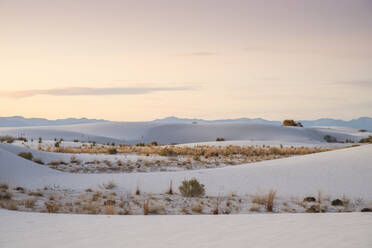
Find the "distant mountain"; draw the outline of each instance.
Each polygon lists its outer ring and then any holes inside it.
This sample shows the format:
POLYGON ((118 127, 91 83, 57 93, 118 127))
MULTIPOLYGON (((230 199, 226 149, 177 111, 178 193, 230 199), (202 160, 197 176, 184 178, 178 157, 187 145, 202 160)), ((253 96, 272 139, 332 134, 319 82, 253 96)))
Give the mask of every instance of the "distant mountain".
MULTIPOLYGON (((0 117, 0 127, 15 127, 38 126, 46 126, 67 125, 91 123, 104 122, 110 122, 102 119, 73 118, 50 120, 42 118, 26 118, 19 116, 14 116, 12 117, 0 117)), ((238 122, 243 123, 262 124, 281 125, 283 121, 274 121, 268 120, 261 118, 244 118, 228 119, 208 120, 193 118, 180 118, 172 116, 167 118, 153 120, 152 122, 157 123, 191 123, 195 122, 200 123, 236 123, 238 122)), ((372 118, 368 117, 361 117, 359 118, 350 120, 350 121, 341 120, 337 119, 325 118, 314 120, 299 120, 305 127, 318 126, 339 126, 355 128, 360 129, 364 129, 372 131, 372 118)))
POLYGON ((196 119, 180 118, 172 116, 171 117, 167 117, 162 119, 157 119, 152 122, 163 123, 190 123, 194 122, 205 123, 229 123, 234 122, 232 123, 241 122, 247 123, 266 124, 279 125, 282 123, 279 121, 271 121, 260 118, 256 118, 252 119, 248 118, 226 119, 212 120, 196 119))
MULTIPOLYGON (((359 129, 363 129, 372 130, 372 118, 366 117, 360 117, 360 118, 347 121, 335 119, 328 118, 324 118, 315 120, 299 120, 305 127, 316 126, 337 126, 350 127, 359 129)), ((153 122, 162 123, 190 123, 194 122, 205 123, 219 123, 238 122, 249 123, 262 124, 281 125, 283 121, 272 121, 266 120, 262 118, 245 118, 229 119, 211 120, 195 119, 179 118, 173 116, 167 117, 163 119, 157 119, 153 122)))
POLYGON ((46 126, 67 125, 80 124, 89 123, 104 122, 107 120, 96 119, 78 118, 80 119, 74 118, 60 119, 54 120, 50 120, 42 118, 25 118, 21 116, 13 116, 11 117, 0 117, 0 127, 16 127, 37 126, 46 126))

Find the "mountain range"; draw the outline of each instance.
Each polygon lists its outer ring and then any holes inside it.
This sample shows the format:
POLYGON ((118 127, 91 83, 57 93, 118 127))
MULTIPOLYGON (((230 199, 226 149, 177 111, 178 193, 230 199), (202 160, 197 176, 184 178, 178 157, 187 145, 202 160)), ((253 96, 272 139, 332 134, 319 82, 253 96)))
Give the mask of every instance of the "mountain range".
MULTIPOLYGON (((81 124, 103 122, 109 122, 111 121, 100 119, 74 118, 59 119, 55 120, 50 120, 42 118, 25 118, 21 116, 13 116, 11 117, 0 117, 0 127, 14 127, 37 126, 44 126, 67 125, 81 124)), ((372 130, 372 118, 368 117, 361 117, 347 121, 339 119, 325 118, 314 120, 297 120, 305 126, 338 126, 355 128, 359 129, 363 129, 372 130)), ((150 122, 157 123, 223 123, 234 122, 262 124, 281 125, 282 121, 276 121, 268 120, 261 118, 245 118, 227 119, 209 120, 189 118, 180 118, 171 116, 161 119, 157 119, 150 122)))

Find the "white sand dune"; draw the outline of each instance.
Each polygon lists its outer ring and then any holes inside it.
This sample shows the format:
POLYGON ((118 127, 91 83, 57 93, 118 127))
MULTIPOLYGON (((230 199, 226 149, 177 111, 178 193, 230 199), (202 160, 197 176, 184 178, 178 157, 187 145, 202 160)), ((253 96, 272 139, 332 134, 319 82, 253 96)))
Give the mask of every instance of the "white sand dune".
POLYGON ((258 247, 262 248, 275 247, 279 248, 300 247, 304 248, 325 247, 350 248, 350 247, 367 248, 372 247, 372 237, 370 232, 372 224, 372 214, 366 213, 309 214, 271 214, 249 215, 230 215, 168 216, 104 216, 30 213, 0 210, 0 246, 10 248, 21 247, 40 248, 103 247, 139 247, 143 248, 190 247, 235 247, 258 247))
POLYGON ((29 187, 38 187, 55 185, 65 188, 78 189, 95 188, 104 183, 113 180, 122 191, 134 192, 138 184, 142 191, 150 193, 161 193, 166 191, 172 179, 175 190, 182 180, 194 177, 204 184, 208 195, 228 194, 234 192, 238 194, 255 193, 259 191, 266 191, 272 188, 278 191, 278 195, 289 196, 298 196, 313 195, 320 190, 335 197, 345 195, 349 197, 361 197, 365 199, 372 199, 372 155, 372 145, 350 148, 327 152, 288 158, 214 169, 174 172, 128 173, 114 174, 73 174, 55 171, 44 166, 33 163, 5 150, 0 147, 0 180, 14 184, 29 187))
POLYGON ((315 142, 324 142, 323 135, 330 134, 340 140, 350 139, 355 141, 359 141, 361 137, 366 137, 369 133, 359 133, 355 130, 338 128, 320 128, 322 127, 310 128, 287 127, 262 124, 238 123, 209 123, 187 124, 166 124, 145 122, 141 123, 119 122, 110 122, 108 123, 99 123, 83 124, 64 126, 28 127, 6 128, 0 128, 0 134, 3 135, 7 134, 11 135, 37 139, 39 137, 46 139, 62 138, 70 141, 74 139, 84 140, 85 141, 90 140, 100 142, 106 142, 111 141, 131 144, 141 142, 147 142, 156 141, 161 144, 178 143, 189 143, 198 142, 215 141, 217 137, 221 137, 227 140, 272 140, 286 142, 308 143, 315 142))

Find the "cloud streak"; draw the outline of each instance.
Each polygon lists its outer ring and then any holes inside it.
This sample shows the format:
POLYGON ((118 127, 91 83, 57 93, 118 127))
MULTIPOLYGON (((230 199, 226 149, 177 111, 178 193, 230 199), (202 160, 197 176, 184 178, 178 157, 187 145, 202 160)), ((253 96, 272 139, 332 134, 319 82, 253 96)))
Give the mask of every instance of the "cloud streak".
POLYGON ((0 92, 0 97, 21 98, 30 97, 38 95, 66 96, 86 96, 93 95, 97 96, 102 95, 138 95, 147 94, 155 92, 181 91, 194 90, 194 87, 132 87, 107 87, 101 88, 79 87, 69 87, 67 88, 58 88, 42 90, 38 89, 33 90, 15 91, 6 91, 0 92))

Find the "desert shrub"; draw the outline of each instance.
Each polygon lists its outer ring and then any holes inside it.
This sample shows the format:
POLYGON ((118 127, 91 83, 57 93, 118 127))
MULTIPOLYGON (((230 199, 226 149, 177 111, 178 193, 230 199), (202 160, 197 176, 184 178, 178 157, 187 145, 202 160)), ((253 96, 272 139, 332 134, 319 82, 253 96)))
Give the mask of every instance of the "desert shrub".
POLYGON ((199 197, 204 195, 205 193, 204 185, 199 183, 197 180, 197 179, 194 178, 190 180, 184 180, 179 188, 179 190, 184 197, 199 197))
POLYGON ((40 158, 37 158, 33 159, 33 162, 44 165, 44 163, 40 158))
POLYGON ((8 191, 1 191, 0 194, 0 200, 10 200, 12 197, 12 193, 8 191))
POLYGON ((169 188, 166 193, 172 195, 173 195, 173 182, 171 179, 170 183, 169 188))
POLYGON ((54 201, 45 201, 44 204, 48 213, 55 213, 59 211, 60 205, 58 202, 54 201))
POLYGON ((117 154, 117 152, 118 152, 116 148, 109 148, 108 151, 109 154, 117 154))
POLYGON ((0 142, 13 143, 15 140, 15 138, 11 136, 7 135, 3 136, 0 136, 0 142))
POLYGON ((336 200, 332 200, 331 205, 334 206, 343 206, 343 204, 344 204, 342 200, 338 199, 334 199, 336 200))
POLYGON ((162 148, 159 153, 160 156, 176 156, 177 154, 177 152, 172 149, 171 149, 167 147, 163 148, 162 148))
POLYGON ((9 188, 8 184, 2 183, 0 185, 0 190, 3 191, 7 190, 9 188))
POLYGON ((76 143, 80 141, 78 139, 74 139, 74 140, 72 141, 76 143))
POLYGON ((145 143, 137 143, 136 146, 140 147, 144 147, 145 145, 145 143))
POLYGON ((36 199, 34 198, 29 198, 25 200, 25 207, 28 208, 33 208, 36 202, 36 199))
POLYGON ((225 139, 220 137, 218 137, 217 136, 216 141, 225 141, 225 139))
POLYGON ((16 139, 24 142, 27 142, 28 141, 27 138, 23 137, 19 137, 16 139))
POLYGON ((158 146, 158 143, 155 141, 153 141, 149 144, 152 146, 158 146))
POLYGON ((61 141, 60 143, 60 141, 56 141, 54 145, 54 147, 59 148, 60 146, 61 141))
POLYGON ((331 143, 336 143, 337 141, 336 137, 329 135, 325 135, 323 138, 326 142, 331 143))
POLYGON ((112 181, 108 182, 107 184, 103 184, 104 188, 107 189, 112 189, 116 187, 116 184, 112 181))
POLYGON ((253 198, 251 199, 252 203, 260 205, 266 205, 266 203, 267 199, 265 195, 257 194, 251 197, 253 198))
POLYGON ((368 136, 367 138, 364 138, 359 141, 359 143, 372 143, 372 136, 368 136))
POLYGON ((21 152, 17 155, 25 159, 32 160, 33 158, 33 154, 30 152, 21 152))
POLYGON ((203 207, 203 205, 201 204, 196 204, 197 205, 193 205, 191 208, 192 211, 198 213, 202 213, 203 207))
POLYGON ((295 122, 297 121, 286 119, 288 120, 284 120, 282 124, 284 126, 290 126, 299 127, 303 127, 303 125, 299 122, 295 122))
POLYGON ((359 129, 359 132, 368 132, 368 130, 364 129, 359 129))
POLYGON ((306 202, 314 202, 317 200, 315 199, 317 198, 313 197, 308 196, 310 197, 305 197, 303 201, 306 202))
POLYGON ((372 212, 372 208, 364 208, 360 210, 362 211, 360 212, 372 212))
POLYGON ((266 207, 267 212, 271 212, 273 211, 275 196, 276 198, 276 191, 274 190, 270 190, 267 196, 266 203, 265 207, 266 207))
POLYGON ((39 144, 42 143, 42 139, 43 138, 39 137, 38 142, 39 144))

